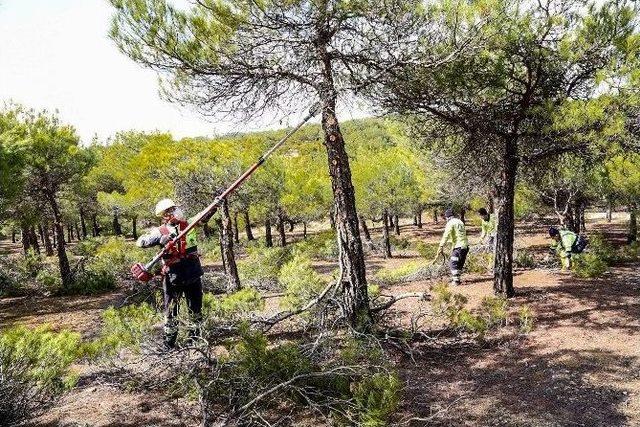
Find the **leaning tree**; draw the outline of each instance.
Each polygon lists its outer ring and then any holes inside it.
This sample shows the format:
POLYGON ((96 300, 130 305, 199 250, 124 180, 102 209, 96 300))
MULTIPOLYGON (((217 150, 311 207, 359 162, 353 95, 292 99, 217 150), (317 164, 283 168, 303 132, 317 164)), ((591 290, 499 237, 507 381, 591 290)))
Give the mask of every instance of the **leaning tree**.
POLYGON ((530 2, 503 0, 499 1, 467 3, 461 6, 463 14, 444 10, 445 16, 454 15, 457 19, 442 19, 443 42, 434 51, 460 51, 451 61, 433 66, 433 58, 428 54, 418 63, 390 70, 384 82, 371 93, 373 98, 381 101, 386 109, 409 116, 420 128, 441 130, 445 138, 457 145, 462 168, 473 168, 487 174, 487 182, 494 182, 498 227, 494 271, 494 291, 506 296, 513 296, 514 197, 518 169, 565 152, 581 152, 594 142, 590 132, 605 127, 609 118, 606 114, 607 95, 615 94, 619 85, 625 83, 620 74, 636 47, 635 12, 628 1, 595 2, 556 0, 530 2), (476 39, 482 41, 473 49, 459 49, 460 41, 469 30, 481 32, 476 39))
POLYGON ((282 113, 295 110, 317 98, 321 104, 321 121, 332 186, 340 251, 341 282, 344 316, 352 326, 365 330, 371 323, 364 259, 348 156, 336 112, 337 103, 362 88, 372 70, 410 61, 401 52, 412 52, 402 44, 419 31, 421 2, 408 0, 385 1, 311 0, 196 0, 191 7, 175 8, 167 0, 110 0, 116 10, 111 35, 123 52, 140 64, 160 72, 164 94, 168 99, 195 107, 206 114, 230 113, 251 118, 267 112, 282 113), (398 45, 393 54, 381 56, 380 44, 398 45))

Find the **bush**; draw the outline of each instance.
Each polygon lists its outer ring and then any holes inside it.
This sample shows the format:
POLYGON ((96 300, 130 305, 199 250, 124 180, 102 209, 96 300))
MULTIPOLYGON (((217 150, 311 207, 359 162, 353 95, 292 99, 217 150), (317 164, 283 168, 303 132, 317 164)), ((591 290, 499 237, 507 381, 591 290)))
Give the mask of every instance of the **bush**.
POLYGON ((309 301, 319 295, 321 291, 325 288, 327 283, 325 279, 312 268, 310 259, 303 255, 296 255, 293 259, 283 266, 279 274, 278 280, 283 288, 285 294, 284 298, 280 301, 281 307, 288 309, 295 309, 303 307, 309 301))
POLYGON ((244 282, 256 286, 260 285, 270 287, 276 286, 280 270, 284 264, 291 260, 292 256, 292 247, 276 247, 270 248, 258 246, 248 247, 248 256, 237 263, 240 279, 244 282))
POLYGON ((101 237, 92 237, 84 240, 78 241, 75 245, 71 247, 71 251, 74 255, 78 256, 89 257, 94 256, 98 248, 104 243, 105 239, 101 237))
POLYGON ((385 268, 381 269, 375 274, 374 279, 375 283, 382 285, 390 285, 407 281, 421 270, 426 267, 425 263, 417 261, 407 263, 399 267, 393 268, 385 268))
POLYGON ((488 327, 499 326, 506 326, 508 315, 508 302, 506 298, 500 297, 484 297, 481 303, 480 310, 480 316, 485 320, 488 327))
POLYGON ((98 273, 110 273, 117 277, 129 277, 131 265, 144 259, 149 255, 145 249, 139 248, 130 242, 126 242, 124 237, 107 237, 97 248, 94 255, 88 259, 87 266, 88 270, 98 273))
POLYGON ((264 309, 264 301, 258 291, 252 288, 244 288, 234 293, 221 296, 215 296, 209 293, 205 293, 203 297, 203 317, 205 321, 213 319, 223 319, 227 321, 237 320, 247 316, 250 313, 264 309))
POLYGON ((111 307, 104 311, 102 315, 103 324, 100 337, 91 343, 86 348, 87 354, 91 356, 110 355, 114 354, 119 350, 123 348, 130 348, 135 351, 139 351, 141 342, 152 333, 154 326, 161 321, 161 315, 154 310, 149 304, 145 303, 138 305, 131 305, 120 308, 111 307))
POLYGON ((426 243, 422 241, 419 241, 414 244, 415 251, 416 250, 420 256, 426 259, 431 260, 435 257, 438 247, 438 243, 426 243))
POLYGON ((403 238, 395 236, 396 235, 391 235, 389 238, 391 246, 392 246, 392 250, 404 250, 410 247, 411 243, 410 242, 407 238, 403 238))
POLYGON ((198 244, 198 250, 203 260, 212 261, 217 261, 221 260, 221 253, 220 244, 218 239, 214 237, 209 237, 211 238, 199 239, 198 244))
POLYGON ((29 249, 24 256, 19 258, 18 265, 18 269, 21 274, 26 277, 34 279, 45 267, 45 262, 44 257, 40 254, 36 253, 33 249, 29 249))
POLYGON ((535 259, 529 251, 525 250, 518 250, 515 257, 514 262, 515 266, 521 268, 535 268, 537 264, 535 259))
POLYGON ((310 236, 294 245, 294 249, 295 253, 303 255, 311 259, 328 260, 335 260, 338 256, 338 248, 336 232, 332 230, 329 230, 310 236))
POLYGON ((585 252, 585 253, 574 255, 572 258, 572 268, 576 276, 582 278, 593 278, 601 276, 608 268, 607 262, 596 253, 589 253, 585 252))
POLYGON ((24 282, 29 279, 23 277, 19 271, 14 266, 15 257, 0 256, 0 297, 21 296, 24 291, 24 282))
POLYGON ((358 425, 365 427, 381 427, 386 426, 389 416, 394 412, 398 405, 401 386, 400 381, 396 375, 392 373, 377 373, 365 378, 353 385, 353 397, 357 407, 357 411, 359 420, 358 425))
POLYGON ((466 260, 464 269, 469 273, 484 274, 491 272, 493 268, 493 254, 489 252, 477 252, 475 253, 469 253, 466 260))
POLYGON ((618 255, 613 246, 606 240, 602 234, 598 233, 595 233, 589 236, 589 245, 586 252, 579 255, 584 255, 588 253, 598 258, 608 265, 610 265, 618 261, 618 255))
POLYGON ((534 315, 531 309, 528 305, 523 305, 518 309, 519 326, 520 332, 525 334, 530 332, 533 330, 534 320, 534 315))

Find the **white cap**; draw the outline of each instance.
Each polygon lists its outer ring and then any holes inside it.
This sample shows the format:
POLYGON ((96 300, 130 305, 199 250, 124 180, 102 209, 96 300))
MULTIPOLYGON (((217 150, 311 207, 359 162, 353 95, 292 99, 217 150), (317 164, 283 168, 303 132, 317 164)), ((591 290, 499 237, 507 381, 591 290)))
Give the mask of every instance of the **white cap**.
POLYGON ((170 199, 166 198, 161 200, 156 204, 155 211, 156 216, 162 216, 165 211, 170 208, 178 206, 170 199))

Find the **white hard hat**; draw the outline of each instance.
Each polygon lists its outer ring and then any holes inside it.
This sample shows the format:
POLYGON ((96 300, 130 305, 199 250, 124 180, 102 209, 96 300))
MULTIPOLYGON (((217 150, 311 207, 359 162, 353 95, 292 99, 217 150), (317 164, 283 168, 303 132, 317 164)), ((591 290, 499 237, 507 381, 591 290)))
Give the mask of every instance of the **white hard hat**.
POLYGON ((156 204, 155 211, 156 216, 162 216, 165 211, 170 208, 176 207, 177 206, 171 199, 167 198, 161 200, 156 204))

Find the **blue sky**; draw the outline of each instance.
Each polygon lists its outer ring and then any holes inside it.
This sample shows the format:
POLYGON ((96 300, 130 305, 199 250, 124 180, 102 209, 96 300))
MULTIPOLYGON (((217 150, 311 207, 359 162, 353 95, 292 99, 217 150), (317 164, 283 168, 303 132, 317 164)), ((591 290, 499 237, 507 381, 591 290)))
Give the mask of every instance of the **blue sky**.
MULTIPOLYGON (((142 68, 120 53, 107 35, 111 17, 111 8, 106 0, 0 0, 0 103, 10 100, 38 109, 58 110, 62 120, 75 126, 84 142, 88 142, 95 135, 104 140, 118 131, 134 129, 147 131, 158 130, 172 132, 176 137, 193 136, 211 136, 235 130, 249 130, 267 127, 279 127, 280 123, 272 120, 244 128, 235 123, 210 121, 193 112, 161 100, 158 94, 157 77, 153 71, 142 68)), ((283 121, 282 125, 293 124, 293 119, 283 121)), ((347 113, 343 120, 352 116, 347 113)))

